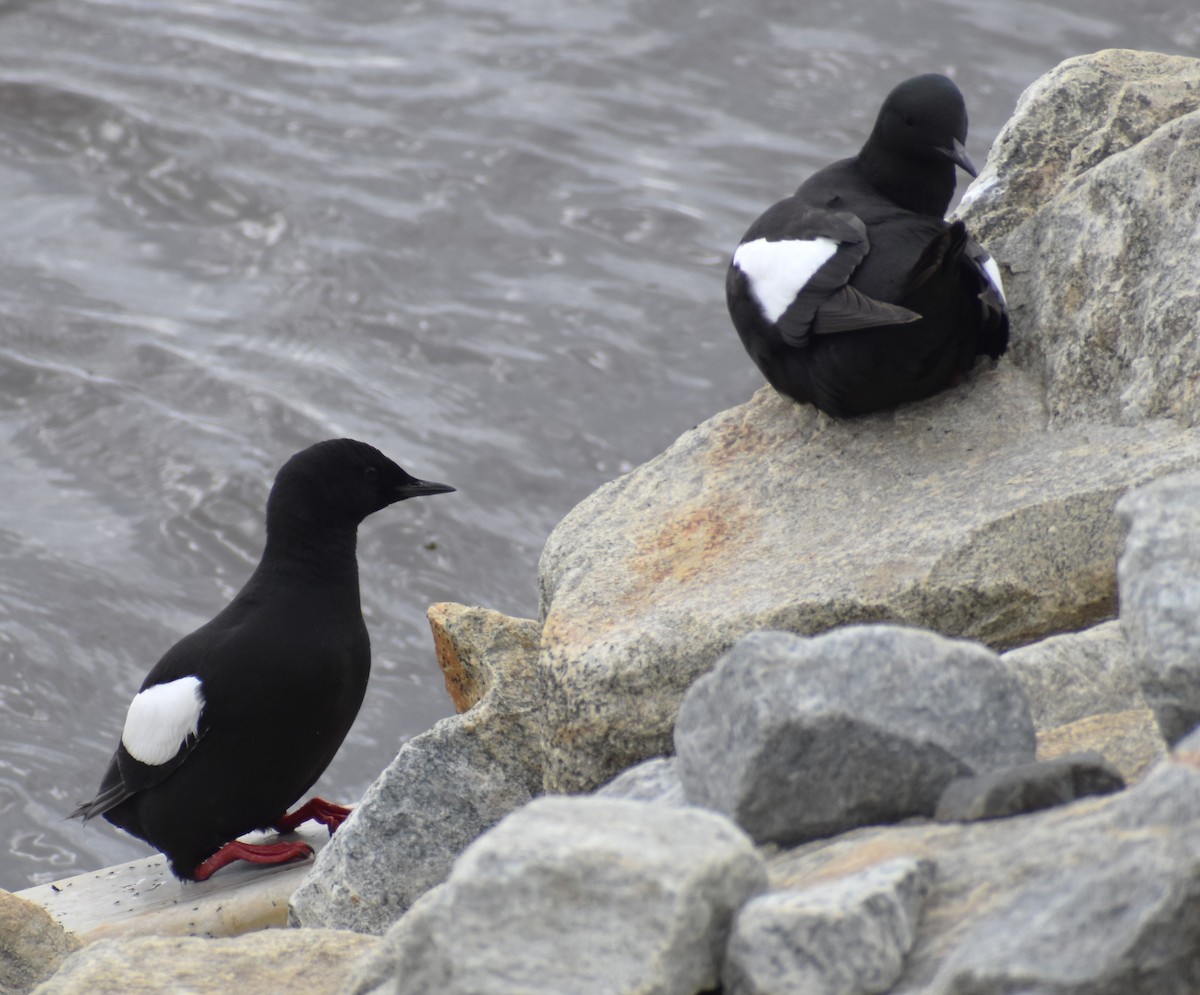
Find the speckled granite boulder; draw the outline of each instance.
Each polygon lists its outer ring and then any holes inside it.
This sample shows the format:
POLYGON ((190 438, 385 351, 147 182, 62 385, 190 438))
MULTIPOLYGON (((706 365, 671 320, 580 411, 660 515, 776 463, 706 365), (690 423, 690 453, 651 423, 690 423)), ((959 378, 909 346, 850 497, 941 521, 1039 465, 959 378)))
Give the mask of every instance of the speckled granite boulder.
POLYGON ((781 632, 755 633, 742 638, 686 695, 675 728, 678 771, 687 800, 727 814, 760 843, 792 844, 868 824, 895 821, 913 815, 932 815, 945 786, 957 778, 987 772, 1033 760, 1036 738, 1024 692, 995 654, 979 645, 893 625, 849 626, 810 639, 781 632))
POLYGON ((594 992, 690 995, 716 986, 733 915, 744 902, 767 885, 764 864, 747 837, 724 817, 696 809, 596 798, 542 798, 512 814, 463 853, 446 883, 419 903, 386 937, 378 954, 365 965, 350 989, 351 993, 469 995, 561 994, 594 992))
POLYGON ((1200 328, 1194 317, 1200 308, 1200 244, 1194 237, 1200 202, 1196 163, 1200 158, 1200 59, 1145 52, 1111 50, 1067 60, 1029 86, 996 140, 984 168, 957 212, 1002 266, 1014 332, 1010 360, 1042 378, 1051 425, 1094 422, 1134 424, 1165 416, 1183 425, 1200 425, 1200 395, 1195 385, 1200 328))
POLYGON ((900 975, 905 957, 915 940, 922 907, 934 875, 933 861, 899 858, 834 881, 804 889, 777 891, 751 899, 736 916, 725 961, 723 995, 779 995, 788 991, 805 995, 846 995, 887 991, 900 975))
POLYGON ((535 666, 538 627, 532 620, 514 619, 483 609, 441 603, 428 610, 442 666, 470 708, 409 741, 370 788, 361 803, 317 857, 313 868, 292 896, 288 912, 292 924, 382 933, 428 889, 444 880, 458 854, 481 833, 530 799, 541 786, 542 770, 537 719, 540 709, 540 673, 535 666))

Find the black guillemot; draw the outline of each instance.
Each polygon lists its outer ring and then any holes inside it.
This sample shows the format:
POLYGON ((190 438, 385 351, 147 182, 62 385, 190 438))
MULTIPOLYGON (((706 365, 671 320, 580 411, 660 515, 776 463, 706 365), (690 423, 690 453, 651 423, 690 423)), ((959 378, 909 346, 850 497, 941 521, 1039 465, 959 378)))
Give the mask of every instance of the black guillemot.
POLYGON ((448 485, 416 479, 373 447, 351 439, 320 442, 294 455, 280 469, 267 501, 266 544, 259 564, 238 595, 212 620, 176 643, 149 673, 129 707, 118 746, 95 798, 71 813, 86 820, 99 815, 166 854, 174 874, 182 880, 203 880, 233 860, 273 864, 309 855, 312 849, 298 840, 251 845, 236 838, 254 829, 290 830, 312 818, 334 831, 350 811, 315 797, 291 814, 286 811, 306 793, 330 763, 356 718, 366 690, 370 667, 369 637, 361 613, 356 552, 357 526, 372 513, 406 498, 452 492, 448 485))
POLYGON ((854 416, 925 398, 963 378, 981 353, 998 359, 1008 348, 1009 322, 997 265, 960 223, 943 220, 955 189, 956 166, 977 175, 965 149, 967 115, 960 89, 944 75, 926 74, 902 82, 886 97, 871 133, 859 154, 821 169, 802 184, 792 196, 772 206, 751 225, 733 255, 726 280, 727 307, 744 346, 771 385, 781 393, 840 418, 854 416))

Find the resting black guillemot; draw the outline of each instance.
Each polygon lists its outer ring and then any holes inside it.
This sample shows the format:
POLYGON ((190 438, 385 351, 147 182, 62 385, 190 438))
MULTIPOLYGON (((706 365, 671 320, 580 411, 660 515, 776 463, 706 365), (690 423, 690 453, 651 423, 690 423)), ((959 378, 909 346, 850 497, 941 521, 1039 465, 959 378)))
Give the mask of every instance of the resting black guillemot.
POLYGON ((297 840, 255 845, 235 839, 254 829, 290 830, 311 818, 335 831, 350 810, 317 798, 287 814, 330 763, 356 718, 366 690, 370 667, 369 637, 361 613, 356 552, 357 526, 372 513, 406 498, 452 492, 453 486, 416 479, 373 447, 351 439, 320 442, 292 456, 279 471, 267 501, 266 542, 260 563, 237 596, 212 620, 175 644, 149 673, 128 709, 121 738, 96 797, 71 814, 86 819, 99 815, 166 854, 177 878, 202 881, 233 860, 275 864, 311 854, 309 846, 297 840))
POLYGON ((839 417, 850 417, 928 397, 964 377, 981 353, 998 359, 1008 348, 1009 324, 998 267, 960 223, 943 220, 955 189, 956 166, 977 175, 964 147, 967 131, 966 105, 956 85, 944 75, 926 74, 902 82, 886 97, 871 133, 859 154, 821 169, 754 222, 735 251, 727 273, 726 290, 729 313, 747 351, 776 391, 839 417))

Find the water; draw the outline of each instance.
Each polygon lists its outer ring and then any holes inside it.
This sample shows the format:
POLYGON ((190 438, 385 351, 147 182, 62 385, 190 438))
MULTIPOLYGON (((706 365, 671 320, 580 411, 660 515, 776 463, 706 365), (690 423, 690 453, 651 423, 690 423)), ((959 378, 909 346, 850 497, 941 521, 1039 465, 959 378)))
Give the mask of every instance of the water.
POLYGON ((1200 46, 1200 17, 1190 1, 1061 5, 988 0, 703 4, 649 0, 577 0, 560 6, 509 0, 154 2, 150 0, 18 0, 0 6, 0 676, 0 887, 17 889, 148 852, 108 826, 64 821, 65 814, 93 793, 117 738, 125 707, 147 670, 174 640, 211 616, 243 582, 261 549, 263 501, 276 468, 299 447, 343 434, 375 443, 417 475, 456 484, 459 494, 388 508, 359 530, 363 599, 376 654, 372 683, 356 728, 319 787, 335 799, 355 800, 403 742, 449 712, 422 612, 430 602, 450 599, 526 616, 536 613, 536 559, 548 531, 583 495, 666 447, 682 430, 747 397, 759 382, 723 310, 726 256, 752 218, 823 162, 856 150, 889 86, 914 72, 945 70, 960 80, 972 115, 971 154, 979 163, 1025 85, 1065 57, 1114 45, 1194 54, 1200 46))

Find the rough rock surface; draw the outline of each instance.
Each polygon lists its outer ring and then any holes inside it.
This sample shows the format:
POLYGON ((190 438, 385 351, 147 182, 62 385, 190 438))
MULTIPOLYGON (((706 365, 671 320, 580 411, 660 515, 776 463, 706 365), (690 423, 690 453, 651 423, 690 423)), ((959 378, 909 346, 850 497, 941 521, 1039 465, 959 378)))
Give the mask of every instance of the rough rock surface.
POLYGON ((1127 782, 1135 781, 1163 756, 1166 748, 1153 716, 1142 695, 1138 673, 1119 621, 1113 620, 1082 631, 1062 634, 1007 652, 1001 658, 1025 688, 1038 734, 1038 760, 1050 760, 1066 754, 1097 751, 1113 764, 1127 782))
POLYGON ((37 995, 136 995, 167 992, 194 995, 227 995, 231 992, 298 992, 333 995, 341 990, 361 959, 378 945, 379 939, 345 931, 268 929, 234 938, 206 939, 195 937, 147 937, 96 941, 72 956, 50 980, 36 989, 37 995))
POLYGON ((367 792, 359 806, 319 854, 311 872, 292 896, 289 917, 293 925, 341 928, 381 934, 429 888, 445 879, 455 858, 478 835, 530 799, 541 786, 542 772, 533 717, 539 708, 536 623, 477 608, 440 604, 429 609, 441 660, 448 673, 476 675, 464 684, 466 699, 477 702, 469 711, 440 721, 431 730, 409 741, 367 792))
POLYGON ((41 907, 7 891, 0 890, 0 993, 25 993, 55 972, 62 961, 81 946, 80 941, 69 934, 41 907))
POLYGON ((1014 816, 1064 804, 1086 796, 1107 794, 1123 789, 1126 784, 1119 773, 1097 753, 1067 755, 1050 760, 1017 766, 950 782, 938 802, 935 818, 941 821, 970 821, 1014 816))
POLYGON ((787 991, 812 995, 860 995, 887 991, 901 974, 904 958, 915 940, 921 909, 935 872, 933 862, 899 857, 842 879, 805 889, 773 892, 751 899, 737 914, 727 951, 723 977, 723 995, 778 995, 787 991))
POLYGON ((1004 995, 1015 992, 1100 995, 1179 995, 1200 990, 1200 853, 1200 736, 1182 741, 1175 753, 1130 790, 1020 817, 963 824, 918 824, 857 830, 833 840, 810 843, 770 859, 771 891, 803 887, 858 873, 865 867, 902 856, 935 860, 937 874, 901 977, 888 995, 1004 995))
POLYGON ((682 693, 742 633, 770 627, 813 633, 841 624, 877 620, 902 621, 1005 646, 1112 616, 1115 596, 1113 564, 1120 544, 1113 504, 1127 486, 1200 462, 1200 434, 1160 424, 1130 428, 1108 426, 1048 433, 1033 429, 1043 416, 1029 402, 1021 375, 1010 369, 981 377, 966 388, 893 413, 850 422, 830 422, 764 388, 746 405, 724 413, 685 435, 666 453, 587 498, 554 530, 541 559, 545 617, 541 661, 547 672, 547 789, 578 790, 593 787, 643 757, 669 751, 671 725, 682 693))
POLYGON ((1181 425, 1200 425, 1200 396, 1195 375, 1200 348, 1200 327, 1194 319, 1200 307, 1200 243, 1193 237, 1200 211, 1200 59, 1112 49, 1066 61, 1028 87, 994 144, 982 172, 958 212, 1001 265, 1014 332, 1010 361, 1042 378, 1051 425, 1097 422, 1137 424, 1151 418, 1171 418, 1181 425))
POLYGON ((651 759, 626 770, 594 793, 597 797, 622 798, 631 800, 659 802, 664 804, 681 805, 687 804, 675 757, 660 757, 651 759))
POLYGON ((674 730, 678 771, 688 801, 728 814, 758 842, 792 844, 872 823, 894 821, 912 815, 932 815, 945 786, 956 778, 1032 761, 1037 740, 1023 690, 993 652, 978 645, 896 625, 851 626, 810 638, 779 632, 753 633, 741 639, 686 695, 674 730))
POLYGON ((749 839, 724 817, 696 809, 594 798, 542 798, 512 814, 464 852, 444 886, 424 899, 387 935, 379 955, 364 967, 350 991, 399 994, 436 992, 448 995, 590 992, 690 995, 716 986, 733 915, 746 900, 766 886, 765 868, 749 839))
POLYGON ((1128 529, 1124 553, 1120 561, 1121 621, 1138 665, 1144 696, 1154 712, 1165 741, 1174 743, 1200 724, 1200 580, 1200 473, 1174 475, 1126 496, 1117 508, 1128 529))
POLYGON ((1112 508, 1125 489, 1200 463, 1197 380, 1200 243, 1192 236, 1200 207, 1200 61, 1139 53, 1109 52, 1067 63, 1032 87, 989 158, 980 193, 963 212, 971 227, 1005 267, 1015 346, 997 368, 977 367, 970 383, 919 404, 851 421, 832 421, 763 389, 747 404, 719 414, 681 437, 669 450, 582 501, 554 530, 541 557, 542 662, 547 672, 547 789, 588 790, 640 759, 668 751, 672 719, 684 691, 740 634, 768 627, 810 633, 853 622, 894 620, 1007 648, 1113 617, 1120 532, 1112 508))

